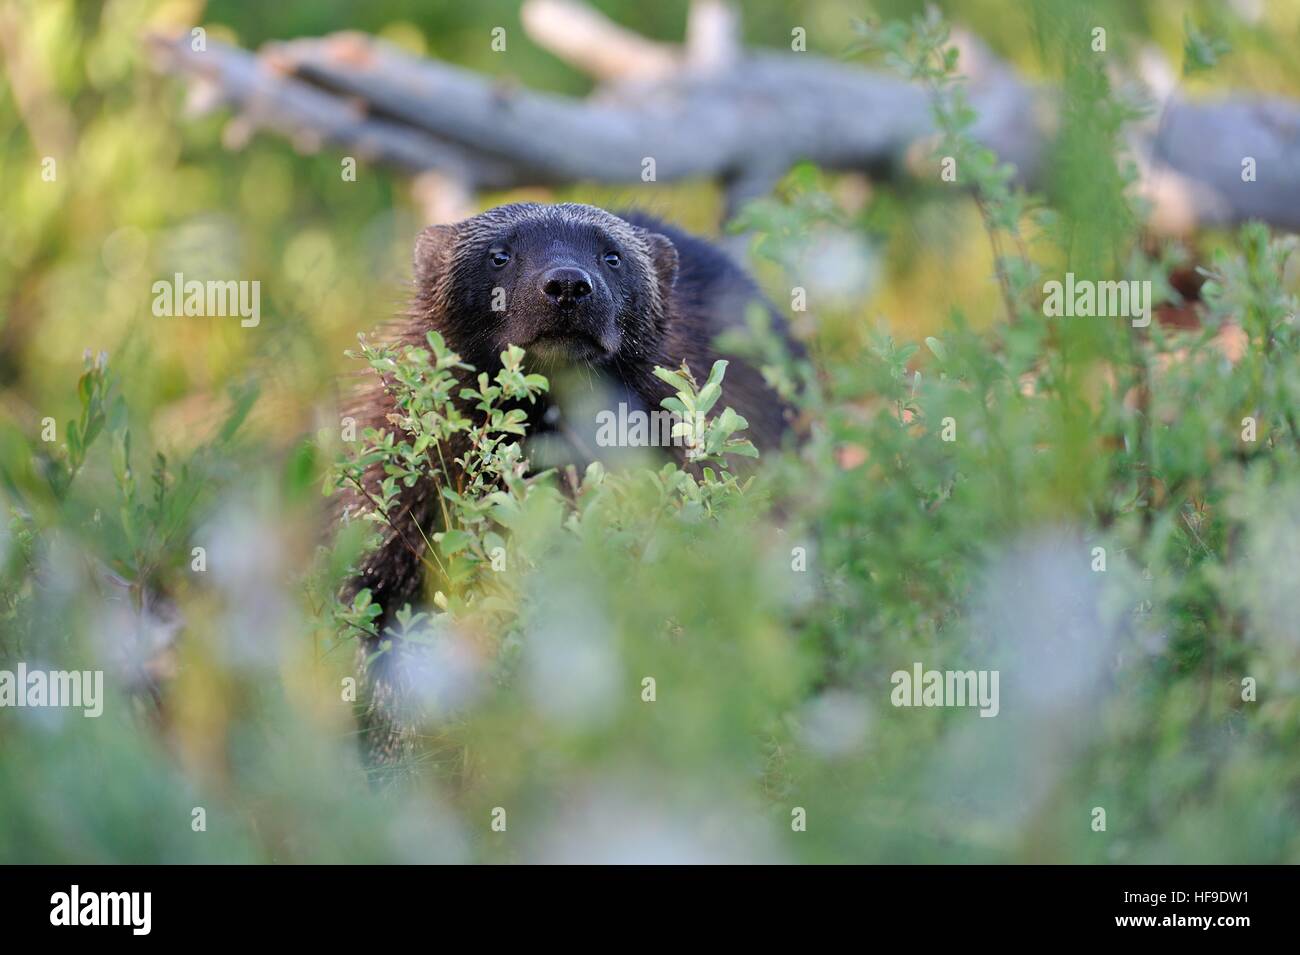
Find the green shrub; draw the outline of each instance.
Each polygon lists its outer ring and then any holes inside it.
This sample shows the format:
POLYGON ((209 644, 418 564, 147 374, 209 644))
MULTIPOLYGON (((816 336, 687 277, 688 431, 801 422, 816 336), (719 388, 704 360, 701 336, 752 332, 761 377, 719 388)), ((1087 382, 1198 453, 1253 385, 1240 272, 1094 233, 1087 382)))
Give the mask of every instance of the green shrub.
MULTIPOLYGON (((744 422, 727 409, 723 363, 701 384, 685 369, 666 370, 693 462, 530 472, 523 415, 512 408, 547 389, 517 349, 494 377, 467 370, 437 336, 406 350, 363 342, 358 358, 398 383, 398 423, 367 435, 335 465, 332 427, 286 450, 253 426, 254 392, 235 388, 225 422, 186 452, 147 445, 158 428, 147 408, 127 407, 103 359, 90 359, 75 389, 76 416, 48 443, 29 427, 0 427, 0 670, 21 660, 110 669, 110 697, 102 719, 0 712, 0 859, 51 861, 512 861, 577 858, 831 861, 1282 862, 1300 859, 1300 636, 1293 607, 1300 529, 1300 371, 1289 244, 1255 223, 1224 239, 1208 271, 1199 329, 1043 314, 1043 282, 1066 274, 1151 281, 1156 305, 1179 303, 1165 276, 1182 253, 1145 237, 1118 131, 1135 109, 1112 92, 1102 66, 1062 51, 1064 116, 1055 178, 1031 196, 977 143, 944 24, 932 19, 864 28, 867 45, 932 91, 939 156, 953 156, 995 254, 996 316, 956 311, 923 342, 818 313, 807 362, 790 358, 756 317, 747 348, 801 415, 807 440, 744 469, 744 422), (429 602, 397 610, 396 637, 425 644, 433 664, 423 695, 429 710, 417 754, 399 784, 373 791, 357 759, 349 684, 354 636, 378 615, 367 594, 335 608, 335 589, 404 484, 439 474, 442 516, 428 535, 429 602), (968 707, 894 706, 893 677, 918 663, 930 670, 997 670, 1002 694, 996 719, 968 707), (387 475, 373 509, 333 546, 318 548, 306 487, 355 488, 377 462, 387 475), (113 668, 116 641, 166 633, 174 613, 183 622, 173 644, 133 666, 172 656, 151 694, 113 668), (471 447, 454 469, 437 455, 454 434, 471 447), (1218 347, 1235 328, 1244 347, 1231 359, 1218 347), (207 547, 210 572, 194 571, 193 547, 207 547), (190 827, 196 806, 206 809, 207 832, 190 827)), ((805 166, 742 217, 771 276, 806 236, 828 227, 880 242, 890 197, 847 212, 830 175, 805 166)), ((1189 41, 1189 64, 1208 66, 1223 50, 1201 34, 1189 41)))

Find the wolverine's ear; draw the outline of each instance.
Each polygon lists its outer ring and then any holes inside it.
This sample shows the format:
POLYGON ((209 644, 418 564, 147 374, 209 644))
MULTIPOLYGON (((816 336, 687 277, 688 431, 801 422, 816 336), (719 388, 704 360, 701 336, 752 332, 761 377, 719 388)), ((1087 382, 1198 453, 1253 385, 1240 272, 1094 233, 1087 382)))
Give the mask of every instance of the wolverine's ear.
POLYGON ((427 284, 443 273, 449 264, 458 228, 454 225, 431 225, 422 230, 417 237, 413 256, 414 276, 418 284, 427 284))
POLYGON ((678 270, 678 254, 676 248, 668 237, 662 234, 647 231, 643 236, 649 248, 651 259, 660 282, 661 288, 664 294, 670 291, 675 284, 678 270))

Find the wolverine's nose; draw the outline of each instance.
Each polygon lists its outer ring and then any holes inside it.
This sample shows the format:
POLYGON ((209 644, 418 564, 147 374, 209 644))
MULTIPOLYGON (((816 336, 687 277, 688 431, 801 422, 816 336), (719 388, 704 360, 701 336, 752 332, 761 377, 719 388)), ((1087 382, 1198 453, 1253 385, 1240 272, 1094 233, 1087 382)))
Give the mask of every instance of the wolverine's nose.
POLYGON ((561 307, 570 307, 593 292, 589 274, 575 267, 558 267, 547 271, 542 277, 542 289, 545 295, 561 307))

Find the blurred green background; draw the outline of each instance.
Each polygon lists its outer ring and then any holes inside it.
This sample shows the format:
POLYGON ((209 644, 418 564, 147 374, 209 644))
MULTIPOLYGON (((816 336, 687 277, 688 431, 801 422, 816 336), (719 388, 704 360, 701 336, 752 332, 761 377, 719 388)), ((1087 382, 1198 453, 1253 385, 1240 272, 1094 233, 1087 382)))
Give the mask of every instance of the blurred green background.
MULTIPOLYGON (((1260 357, 1234 370, 1194 360, 1155 399, 1156 438, 1144 445, 1164 495, 1143 514, 1131 508, 1137 446, 1102 443, 1103 424, 1131 434, 1147 425, 1097 394, 1104 363, 1131 359, 1125 333, 996 337, 1003 314, 988 241, 973 204, 937 190, 801 170, 754 220, 763 225, 826 203, 862 242, 862 277, 830 308, 799 317, 824 389, 805 409, 822 427, 810 450, 773 461, 755 502, 711 526, 641 526, 652 545, 633 553, 600 533, 563 539, 522 592, 538 593, 507 633, 464 632, 445 713, 404 785, 372 791, 353 752, 351 707, 339 697, 353 648, 333 634, 309 578, 319 563, 320 473, 333 451, 345 348, 404 305, 412 238, 424 223, 406 179, 367 165, 347 183, 332 151, 307 156, 268 134, 226 149, 227 113, 187 118, 182 83, 152 71, 140 39, 148 29, 195 23, 242 46, 351 28, 381 35, 412 51, 558 93, 584 94, 589 81, 526 40, 513 2, 0 2, 0 459, 7 527, 0 530, 0 665, 147 667, 163 688, 157 701, 112 679, 105 717, 0 710, 0 861, 481 861, 594 860, 1238 862, 1300 860, 1300 642, 1290 610, 1300 572, 1296 446, 1284 434, 1297 380, 1293 332, 1251 335, 1260 357), (49 493, 41 421, 77 419, 84 352, 108 354, 137 497, 125 498, 117 445, 95 447, 66 497, 49 493), (890 707, 888 674, 915 661, 965 670, 995 658, 1007 673, 1002 716, 890 707), (179 272, 261 281, 262 324, 151 315, 152 282, 179 272), (932 422, 961 407, 959 446, 923 445, 878 401, 932 422), (1244 408, 1272 423, 1254 459, 1234 436, 1244 408), (1021 396, 1015 373, 1050 368, 1044 407, 1021 396), (171 650, 169 625, 146 609, 156 588, 186 621, 171 650), (1064 650, 1045 638, 1074 626, 1076 604, 1090 623, 1064 650), (512 38, 507 57, 490 53, 487 34, 503 24, 512 38), (1099 541, 1113 557, 1104 579, 1087 568, 1099 541), (792 545, 812 553, 810 572, 791 573, 792 545), (949 354, 896 347, 932 335, 949 354), (208 548, 206 576, 189 570, 194 545, 208 548), (643 675, 656 676, 658 701, 641 702, 643 675), (1259 680, 1258 701, 1241 700, 1241 678, 1259 680), (124 592, 103 581, 103 566, 135 585, 124 592), (507 833, 489 828, 496 806, 509 811, 507 833), (807 831, 791 829, 793 807, 807 810, 807 831), (1107 809, 1107 831, 1093 831, 1094 807, 1107 809)), ((1121 63, 1151 46, 1180 63, 1188 18, 1231 46, 1219 65, 1185 81, 1190 94, 1242 89, 1300 98, 1300 5, 1287 2, 1089 2, 1121 63)), ((1052 29, 1072 4, 955 0, 937 6, 1030 78, 1069 84, 1052 29)), ((844 56, 854 16, 912 17, 916 3, 745 2, 745 42, 784 48, 792 24, 806 27, 810 51, 844 56)), ((1267 324, 1297 286, 1295 271, 1232 234, 1204 233, 1181 251, 1196 262, 1242 260, 1243 299, 1267 324)), ((716 235, 722 200, 710 182, 656 187, 650 207, 689 228, 716 235)), ((666 42, 681 39, 687 4, 594 3, 620 24, 666 42)), ((515 197, 647 205, 636 189, 574 187, 479 197, 484 207, 515 197)), ((1144 247, 1135 222, 1088 222, 1099 207, 1061 211, 1101 235, 1109 255, 1144 247)), ((1055 191, 1083 190, 1116 170, 1115 157, 1102 148, 1055 191)), ((779 307, 794 281, 770 260, 753 263, 779 307)), ((538 506, 535 534, 564 536, 556 505, 538 506)), ((1207 350, 1192 338, 1155 342, 1156 351, 1207 350)), ((1042 261, 1069 260, 1043 227, 1042 261)))

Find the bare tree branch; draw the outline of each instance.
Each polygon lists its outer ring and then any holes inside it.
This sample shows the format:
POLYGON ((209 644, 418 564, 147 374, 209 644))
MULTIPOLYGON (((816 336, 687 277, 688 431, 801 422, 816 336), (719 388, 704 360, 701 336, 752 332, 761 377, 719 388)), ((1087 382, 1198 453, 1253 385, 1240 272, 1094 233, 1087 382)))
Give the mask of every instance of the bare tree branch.
POLYGON ((669 76, 680 67, 681 58, 676 47, 651 41, 619 26, 594 9, 575 0, 527 0, 520 9, 521 21, 526 31, 535 42, 577 69, 601 81, 633 79, 661 79, 669 76))
POLYGON ((685 59, 689 68, 699 73, 720 73, 735 67, 742 57, 740 16, 735 7, 727 0, 692 0, 688 16, 685 49, 685 59))
POLYGON ((241 118, 253 128, 276 132, 303 144, 322 142, 341 147, 347 152, 368 161, 392 165, 409 172, 435 168, 449 169, 485 186, 505 187, 517 183, 517 172, 503 164, 495 164, 443 142, 413 126, 372 117, 363 101, 344 98, 287 74, 271 57, 258 57, 233 47, 211 42, 203 52, 192 49, 188 36, 170 38, 155 34, 148 39, 161 68, 190 75, 200 84, 202 108, 206 110, 229 104, 239 110, 241 118))
MULTIPOLYGON (((727 188, 729 209, 764 191, 793 164, 806 159, 826 168, 860 170, 884 177, 903 172, 908 148, 933 132, 924 91, 892 76, 806 54, 739 50, 732 6, 717 0, 698 0, 692 19, 695 63, 672 47, 643 40, 570 0, 530 0, 525 11, 529 32, 594 75, 612 81, 586 101, 534 91, 433 60, 420 58, 355 32, 269 44, 259 55, 210 41, 205 51, 194 51, 186 38, 151 38, 163 69, 201 78, 256 127, 295 137, 308 133, 354 154, 412 171, 438 169, 470 189, 591 182, 641 183, 646 159, 654 159, 655 182, 711 177, 727 188), (603 44, 615 58, 592 51, 603 44)), ((1141 190, 1154 201, 1153 227, 1174 231, 1257 218, 1288 229, 1300 229, 1300 107, 1291 102, 1237 97, 1208 104, 1170 99, 1159 128, 1137 128, 1131 136, 1142 175, 1141 190), (1258 181, 1242 181, 1242 160, 1255 159, 1258 181)), ((973 134, 1016 168, 1021 182, 1032 185, 1041 180, 1055 105, 1052 93, 1028 85, 972 38, 965 36, 963 63, 970 63, 969 98, 979 117, 973 134)))

